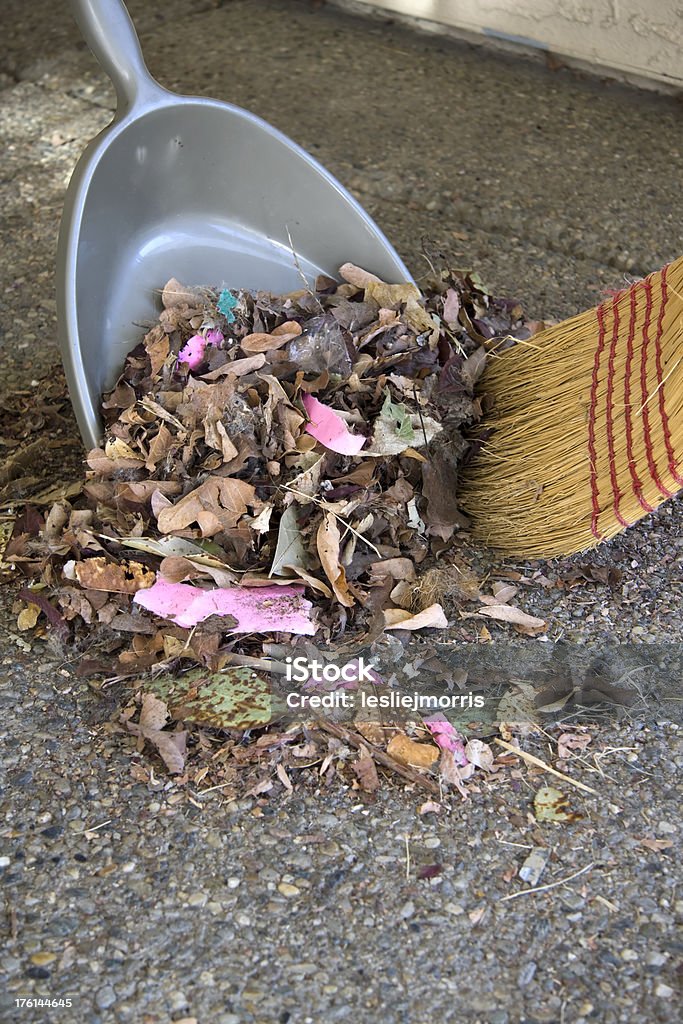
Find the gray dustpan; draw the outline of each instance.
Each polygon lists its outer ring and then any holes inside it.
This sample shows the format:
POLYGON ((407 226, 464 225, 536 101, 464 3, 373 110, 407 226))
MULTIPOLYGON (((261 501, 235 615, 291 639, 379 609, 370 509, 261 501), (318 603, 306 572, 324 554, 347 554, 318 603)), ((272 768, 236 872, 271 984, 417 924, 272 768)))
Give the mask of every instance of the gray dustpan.
POLYGON ((305 151, 267 123, 240 108, 210 99, 178 96, 160 87, 147 71, 132 22, 121 0, 70 0, 73 12, 88 44, 117 89, 117 110, 113 122, 87 146, 74 172, 67 193, 60 232, 57 265, 57 293, 60 346, 78 425, 87 448, 99 444, 102 434, 99 409, 101 391, 115 380, 127 353, 141 338, 140 324, 155 318, 160 287, 173 276, 189 284, 203 283, 284 293, 302 286, 299 266, 311 281, 320 272, 335 275, 341 263, 352 260, 391 283, 411 279, 407 269, 377 226, 341 185, 305 151))

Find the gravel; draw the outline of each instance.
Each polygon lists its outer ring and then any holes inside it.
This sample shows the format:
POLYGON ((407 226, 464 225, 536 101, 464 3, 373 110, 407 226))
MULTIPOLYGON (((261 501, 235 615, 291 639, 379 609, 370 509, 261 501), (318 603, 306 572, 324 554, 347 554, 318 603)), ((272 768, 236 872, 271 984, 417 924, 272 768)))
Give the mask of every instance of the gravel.
MULTIPOLYGON (((683 911, 676 847, 679 832, 683 731, 676 722, 641 715, 604 724, 590 746, 584 776, 599 794, 568 794, 581 819, 560 825, 530 819, 534 790, 547 778, 524 767, 434 815, 418 815, 422 795, 387 782, 368 806, 340 781, 320 791, 314 772, 300 772, 293 794, 229 800, 218 790, 199 805, 158 766, 147 783, 132 769, 149 761, 115 725, 119 694, 93 691, 76 673, 78 658, 18 632, 7 594, 0 637, 0 736, 2 763, 0 1015, 9 1020, 165 1023, 185 1019, 222 1024, 315 1024, 319 1021, 461 1019, 482 1024, 669 1021, 676 996, 683 911), (518 872, 534 846, 548 851, 541 887, 593 866, 576 880, 506 902, 502 898, 527 887, 518 872), (17 1008, 16 999, 71 999, 72 1006, 17 1008), (419 870, 437 861, 442 874, 421 881, 419 870), (653 850, 643 839, 673 842, 653 850)), ((195 0, 135 0, 146 57, 164 84, 239 102, 293 135, 354 190, 418 274, 425 263, 419 252, 421 235, 454 249, 499 292, 516 293, 537 316, 565 316, 596 301, 600 293, 683 252, 683 237, 672 201, 681 181, 680 113, 677 102, 424 37, 386 23, 365 24, 322 6, 271 0, 217 4, 195 0)), ((108 121, 114 99, 70 22, 42 1, 9 0, 0 77, 0 131, 7 152, 0 196, 3 224, 0 369, 6 394, 52 372, 56 358, 53 256, 65 181, 85 141, 108 121)), ((681 650, 681 503, 674 500, 641 525, 587 557, 513 565, 525 577, 516 603, 548 620, 548 640, 578 649, 646 647, 652 656, 681 650), (568 569, 588 561, 621 569, 618 585, 557 586, 568 569)), ((466 544, 463 552, 480 577, 512 566, 466 544)), ((471 623, 455 621, 452 639, 475 639, 471 623)), ((493 640, 506 642, 505 629, 490 624, 493 640)), ((81 471, 76 446, 66 467, 81 471)))

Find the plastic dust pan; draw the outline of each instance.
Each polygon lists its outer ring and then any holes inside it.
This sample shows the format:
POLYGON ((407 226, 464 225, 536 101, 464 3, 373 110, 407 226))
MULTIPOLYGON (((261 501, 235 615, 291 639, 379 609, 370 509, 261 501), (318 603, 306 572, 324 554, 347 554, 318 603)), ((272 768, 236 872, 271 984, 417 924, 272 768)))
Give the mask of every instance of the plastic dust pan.
POLYGON ((86 447, 97 445, 103 435, 98 411, 102 390, 112 385, 128 351, 140 340, 141 326, 158 316, 159 289, 173 276, 189 284, 203 283, 284 293, 302 287, 301 272, 311 281, 320 272, 335 276, 341 263, 352 261, 392 283, 411 279, 407 269, 375 223, 341 185, 305 151, 263 120, 237 107, 211 99, 179 96, 162 88, 148 73, 133 25, 121 0, 71 0, 72 10, 88 44, 117 89, 117 110, 113 122, 87 146, 74 172, 67 194, 60 232, 57 267, 60 347, 78 424, 86 447))

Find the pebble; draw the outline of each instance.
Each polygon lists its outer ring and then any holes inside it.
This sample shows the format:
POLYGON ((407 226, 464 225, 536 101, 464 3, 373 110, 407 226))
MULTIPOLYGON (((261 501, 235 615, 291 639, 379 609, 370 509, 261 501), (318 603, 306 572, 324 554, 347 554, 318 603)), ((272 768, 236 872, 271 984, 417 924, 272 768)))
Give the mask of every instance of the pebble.
POLYGON ((112 986, 108 985, 98 990, 95 997, 95 1001, 98 1008, 103 1009, 107 1009, 115 1004, 117 999, 116 994, 112 986))
POLYGON ((186 995, 181 990, 176 990, 169 993, 168 1000, 169 1009, 173 1012, 181 1011, 187 1008, 188 1002, 186 995))
POLYGON ((646 954, 645 961, 646 964, 651 967, 661 967, 665 965, 667 961, 667 956, 658 951, 651 951, 646 954))
POLYGON ((411 901, 407 901, 403 906, 400 911, 400 915, 403 919, 407 919, 413 916, 415 912, 415 904, 411 901))
POLYGON ((298 896, 300 893, 300 889, 295 885, 285 882, 281 882, 277 887, 279 892, 287 898, 298 896))
POLYGON ((665 999, 669 999, 673 997, 674 993, 674 989, 671 987, 663 983, 659 983, 655 989, 655 996, 659 998, 665 999))
POLYGON ((201 892, 197 892, 190 895, 187 900, 187 905, 193 907, 204 907, 208 900, 208 894, 201 892))
POLYGON ((240 879, 236 877, 231 877, 227 879, 227 887, 230 889, 235 889, 239 887, 241 883, 240 879))
POLYGON ((0 868, 3 868, 9 866, 11 862, 10 857, 4 855, 0 857, 0 868))
POLYGON ((660 821, 657 826, 657 831, 661 834, 675 834, 678 830, 677 826, 672 823, 665 821, 660 821))
POLYGON ((639 955, 635 950, 631 949, 624 949, 620 955, 622 960, 626 962, 633 962, 639 960, 639 955))
POLYGON ((56 960, 56 954, 52 952, 44 951, 33 954, 30 958, 31 962, 39 966, 44 966, 56 960))
POLYGON ((586 900, 579 894, 569 890, 568 890, 562 894, 562 900, 565 906, 572 911, 576 911, 584 908, 586 904, 586 900))
POLYGON ((550 851, 542 847, 535 847, 526 858, 519 870, 519 877, 533 887, 538 883, 545 869, 549 856, 550 851))
POLYGON ((519 971, 517 982, 519 988, 523 988, 530 984, 536 973, 537 969, 537 965, 534 961, 530 961, 519 971))
POLYGON ((437 837, 429 837, 424 841, 424 845, 426 848, 433 849, 440 847, 442 841, 437 837))

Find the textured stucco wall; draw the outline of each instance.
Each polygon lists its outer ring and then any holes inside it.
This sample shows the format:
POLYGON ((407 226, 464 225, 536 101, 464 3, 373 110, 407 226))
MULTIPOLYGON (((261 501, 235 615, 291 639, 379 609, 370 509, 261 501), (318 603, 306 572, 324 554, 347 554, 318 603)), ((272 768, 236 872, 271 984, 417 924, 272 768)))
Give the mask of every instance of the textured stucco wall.
POLYGON ((683 85, 683 0, 369 0, 363 5, 383 8, 426 21, 437 22, 470 32, 479 33, 546 50, 581 61, 618 71, 628 76, 640 76, 675 85, 683 85))

